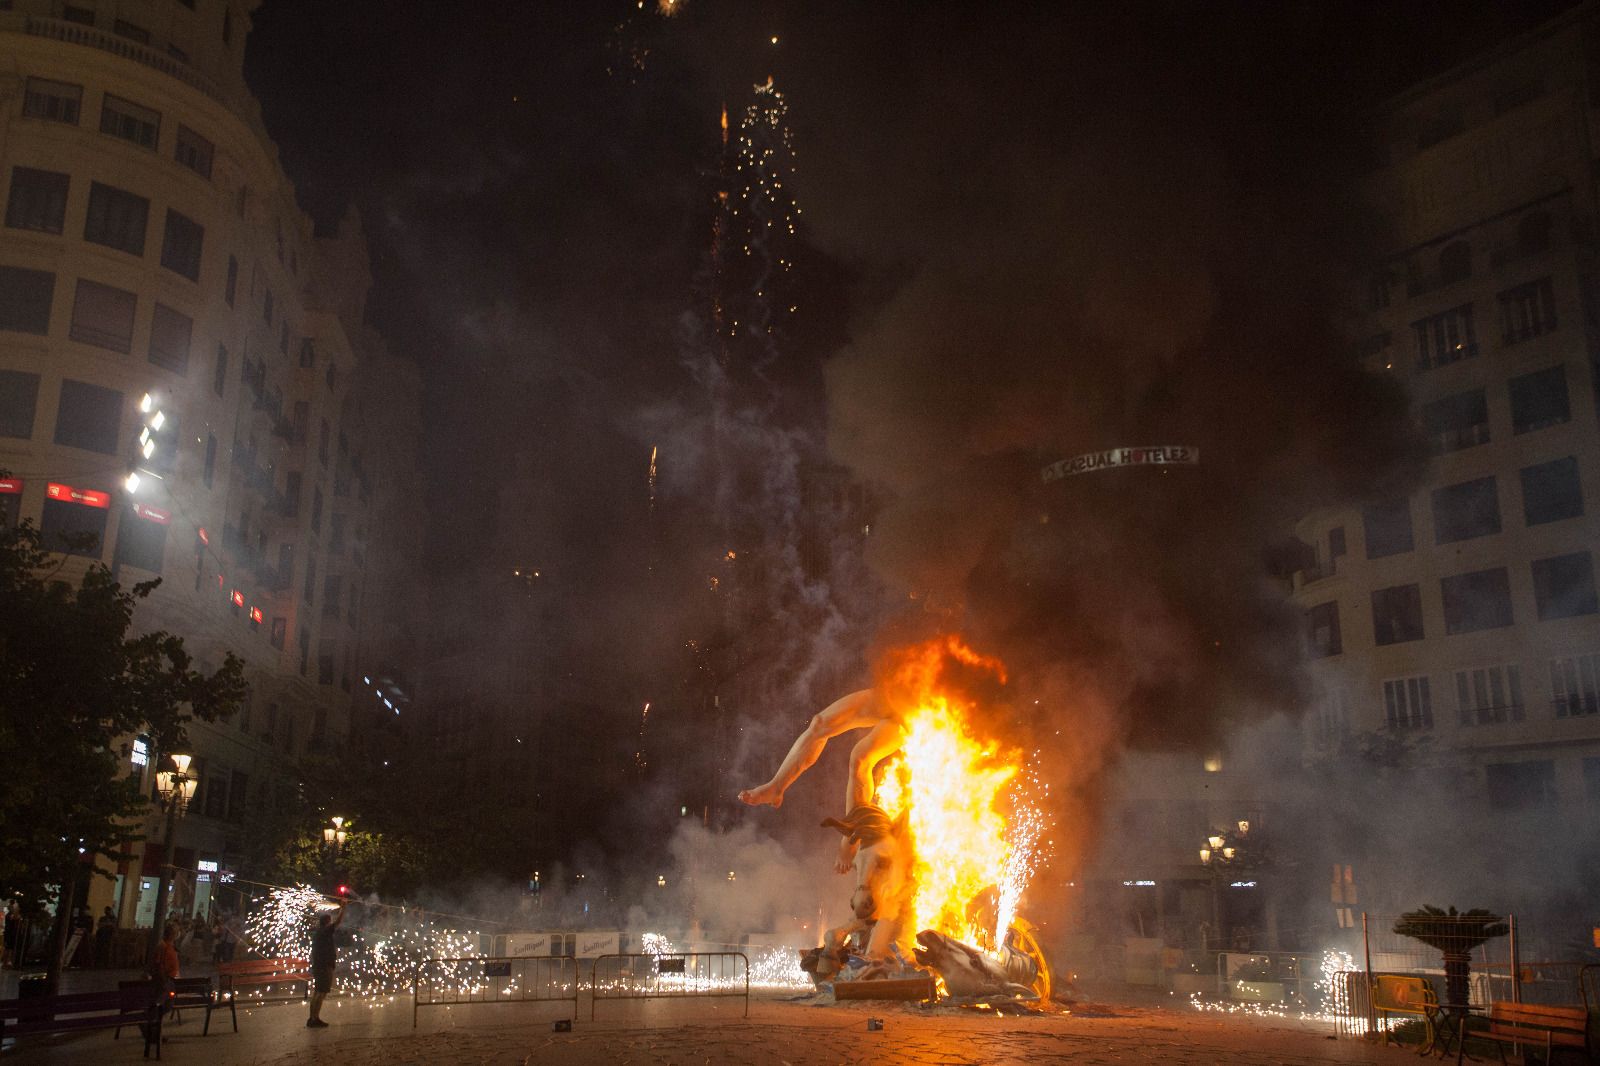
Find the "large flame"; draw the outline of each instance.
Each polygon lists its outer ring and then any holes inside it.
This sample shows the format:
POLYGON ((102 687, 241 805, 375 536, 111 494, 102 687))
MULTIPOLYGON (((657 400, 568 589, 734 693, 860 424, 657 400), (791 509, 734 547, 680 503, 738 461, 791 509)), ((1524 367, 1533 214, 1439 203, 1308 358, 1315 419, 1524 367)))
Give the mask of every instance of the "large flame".
POLYGON ((998 660, 981 656, 955 638, 948 637, 903 650, 884 688, 889 699, 904 708, 905 738, 898 757, 889 763, 877 790, 878 805, 894 817, 908 810, 915 886, 906 935, 929 928, 975 945, 993 946, 1000 943, 1032 866, 1037 820, 1011 793, 1023 766, 1022 753, 993 737, 980 735, 978 706, 964 686, 950 685, 946 667, 951 661, 1004 682, 1004 667, 998 660), (986 897, 1000 905, 980 906, 986 897))

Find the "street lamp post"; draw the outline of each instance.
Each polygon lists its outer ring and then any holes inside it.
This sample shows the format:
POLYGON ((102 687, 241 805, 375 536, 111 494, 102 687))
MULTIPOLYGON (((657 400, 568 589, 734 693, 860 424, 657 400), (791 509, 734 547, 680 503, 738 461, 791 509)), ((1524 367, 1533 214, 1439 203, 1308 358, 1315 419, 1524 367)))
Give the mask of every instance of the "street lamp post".
POLYGON ((336 890, 337 860, 348 835, 348 831, 344 827, 345 819, 341 816, 335 816, 330 819, 330 825, 323 829, 323 839, 327 855, 326 880, 327 890, 331 893, 336 890))
POLYGON ((1208 868, 1212 876, 1212 927, 1219 945, 1226 943, 1222 928, 1221 882, 1228 869, 1254 865, 1259 862, 1260 857, 1245 850, 1244 845, 1252 824, 1247 820, 1238 820, 1233 828, 1220 831, 1212 830, 1198 851, 1201 863, 1208 868))
POLYGON ((179 820, 184 815, 197 787, 198 777, 189 773, 192 755, 174 752, 168 757, 174 769, 157 771, 156 778, 158 796, 166 815, 162 860, 157 872, 157 889, 148 952, 151 958, 161 940, 169 893, 175 880, 174 860, 176 827, 179 820))

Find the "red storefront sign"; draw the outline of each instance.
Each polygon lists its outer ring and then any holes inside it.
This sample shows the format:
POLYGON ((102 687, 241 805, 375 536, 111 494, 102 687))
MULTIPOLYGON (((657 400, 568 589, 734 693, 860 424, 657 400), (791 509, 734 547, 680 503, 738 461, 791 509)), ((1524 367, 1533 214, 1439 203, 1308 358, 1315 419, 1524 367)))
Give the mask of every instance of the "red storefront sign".
POLYGON ((231 596, 232 603, 236 606, 242 607, 245 603, 245 597, 241 590, 233 590, 231 596))
POLYGON ((92 490, 79 489, 68 485, 48 482, 46 492, 48 498, 65 502, 71 502, 98 508, 108 508, 110 501, 109 494, 92 490))
POLYGON ((133 503, 132 509, 137 516, 156 523, 164 525, 170 524, 170 512, 163 509, 140 503, 133 503))
POLYGON ((263 619, 263 613, 261 609, 257 607, 251 607, 249 611, 249 615, 251 622, 258 625, 262 623, 263 619))
POLYGON ((0 494, 21 494, 24 482, 20 479, 0 479, 0 494))
POLYGON ((200 541, 204 544, 209 545, 209 537, 205 527, 197 527, 197 534, 200 541))

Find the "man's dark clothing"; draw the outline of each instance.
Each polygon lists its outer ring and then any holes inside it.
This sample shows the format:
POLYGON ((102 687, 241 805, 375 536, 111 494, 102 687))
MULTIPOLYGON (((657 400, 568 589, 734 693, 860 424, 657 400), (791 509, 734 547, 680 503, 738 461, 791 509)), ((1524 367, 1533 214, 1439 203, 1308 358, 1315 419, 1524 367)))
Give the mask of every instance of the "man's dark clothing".
POLYGON ((310 964, 315 991, 326 993, 331 990, 332 981, 336 965, 337 946, 335 927, 330 923, 320 925, 313 933, 310 964))

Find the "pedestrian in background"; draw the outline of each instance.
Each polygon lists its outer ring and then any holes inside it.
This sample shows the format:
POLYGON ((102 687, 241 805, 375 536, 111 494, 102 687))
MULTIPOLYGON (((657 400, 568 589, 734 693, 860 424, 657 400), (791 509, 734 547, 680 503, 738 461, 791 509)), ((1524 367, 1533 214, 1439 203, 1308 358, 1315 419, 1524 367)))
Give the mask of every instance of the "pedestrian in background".
POLYGON ((20 944, 23 922, 19 906, 15 898, 7 901, 4 916, 3 941, 3 954, 0 954, 0 968, 9 965, 21 968, 21 948, 20 944))
POLYGON ((117 920, 114 910, 109 904, 104 909, 96 924, 94 937, 95 943, 95 965, 108 968, 112 963, 117 920))

